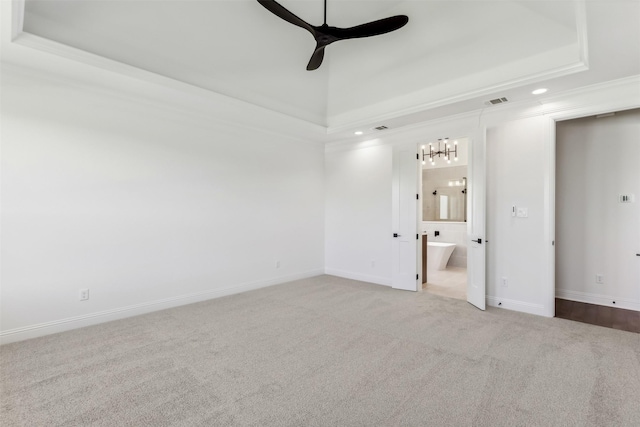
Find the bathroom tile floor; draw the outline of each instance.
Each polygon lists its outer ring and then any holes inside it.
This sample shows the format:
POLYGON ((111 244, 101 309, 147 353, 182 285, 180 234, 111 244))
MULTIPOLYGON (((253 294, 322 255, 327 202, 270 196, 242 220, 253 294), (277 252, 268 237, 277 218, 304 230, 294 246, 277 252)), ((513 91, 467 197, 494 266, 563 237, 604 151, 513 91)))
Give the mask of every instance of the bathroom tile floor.
POLYGON ((423 284, 423 290, 426 292, 441 296, 459 299, 466 300, 467 278, 467 269, 459 267, 447 267, 446 270, 432 270, 427 271, 427 282, 423 284))

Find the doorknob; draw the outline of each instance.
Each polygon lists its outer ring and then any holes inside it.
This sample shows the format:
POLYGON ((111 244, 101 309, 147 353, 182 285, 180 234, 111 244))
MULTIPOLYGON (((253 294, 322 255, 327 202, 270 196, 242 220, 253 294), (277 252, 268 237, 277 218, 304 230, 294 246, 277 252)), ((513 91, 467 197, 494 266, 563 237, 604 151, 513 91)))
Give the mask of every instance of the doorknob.
POLYGON ((393 236, 394 238, 401 237, 401 235, 397 233, 394 233, 393 236))
POLYGON ((479 238, 477 240, 473 240, 471 241, 475 242, 479 244, 482 244, 482 240, 483 239, 479 238))

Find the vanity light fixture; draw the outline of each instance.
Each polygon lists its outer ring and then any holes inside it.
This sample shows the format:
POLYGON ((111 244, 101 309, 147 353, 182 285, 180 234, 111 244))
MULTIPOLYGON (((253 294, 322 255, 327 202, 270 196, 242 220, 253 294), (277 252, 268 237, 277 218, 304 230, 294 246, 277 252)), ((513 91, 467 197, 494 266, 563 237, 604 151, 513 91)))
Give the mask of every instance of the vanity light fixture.
POLYGON ((422 164, 425 165, 426 163, 426 159, 428 156, 430 163, 431 167, 435 165, 435 161, 436 155, 438 158, 442 156, 450 165, 452 154, 454 161, 458 161, 457 152, 458 145, 458 141, 456 139, 452 145, 447 137, 442 139, 438 139, 438 144, 437 151, 434 147, 433 143, 429 143, 428 151, 426 151, 426 147, 423 144, 422 149, 422 164), (442 148, 442 144, 444 144, 444 148, 442 148))
POLYGON ((533 90, 532 93, 533 95, 537 95, 545 93, 549 89, 543 88, 538 88, 540 89, 533 90))
POLYGON ((457 187, 463 186, 464 188, 466 185, 466 177, 463 177, 462 180, 450 181, 448 181, 448 185, 450 186, 457 187))

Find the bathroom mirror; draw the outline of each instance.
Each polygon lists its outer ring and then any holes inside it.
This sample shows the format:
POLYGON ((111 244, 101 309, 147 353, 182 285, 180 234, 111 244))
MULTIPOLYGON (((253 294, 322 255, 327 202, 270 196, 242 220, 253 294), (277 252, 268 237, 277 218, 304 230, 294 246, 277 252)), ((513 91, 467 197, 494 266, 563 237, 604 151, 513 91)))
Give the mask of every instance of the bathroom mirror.
POLYGON ((440 187, 436 189, 435 201, 436 207, 436 214, 434 218, 424 220, 435 221, 464 222, 466 221, 466 187, 462 189, 459 187, 440 187))
POLYGON ((433 169, 435 170, 423 170, 423 221, 466 222, 467 192, 466 166, 456 166, 456 167, 433 169))

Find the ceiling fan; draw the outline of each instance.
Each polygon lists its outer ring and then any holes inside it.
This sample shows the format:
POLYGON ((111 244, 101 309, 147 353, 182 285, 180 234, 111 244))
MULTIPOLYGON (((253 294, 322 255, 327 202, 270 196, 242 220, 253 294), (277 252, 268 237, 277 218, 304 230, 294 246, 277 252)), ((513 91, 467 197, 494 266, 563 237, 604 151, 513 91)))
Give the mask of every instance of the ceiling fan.
POLYGON ((348 28, 341 28, 328 26, 326 22, 327 10, 327 0, 324 0, 324 23, 320 26, 315 26, 311 25, 295 15, 274 0, 258 0, 258 2, 268 10, 277 16, 295 25, 305 29, 311 33, 316 41, 316 47, 310 60, 307 66, 307 70, 315 70, 321 65, 324 57, 324 48, 328 45, 334 42, 347 39, 368 37, 387 33, 398 29, 406 25, 409 19, 406 15, 399 15, 371 22, 348 28))

